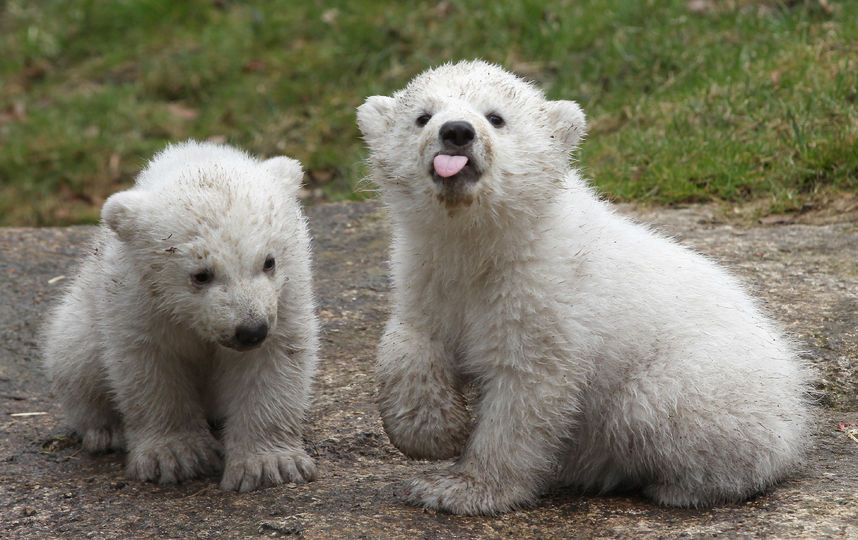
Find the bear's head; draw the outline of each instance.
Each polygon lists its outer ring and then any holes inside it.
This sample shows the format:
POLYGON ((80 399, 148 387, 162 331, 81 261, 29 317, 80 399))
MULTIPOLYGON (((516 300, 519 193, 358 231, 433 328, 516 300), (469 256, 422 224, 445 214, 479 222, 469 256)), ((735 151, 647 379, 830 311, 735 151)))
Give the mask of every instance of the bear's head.
POLYGON ((104 204, 101 215, 104 223, 119 239, 121 263, 146 291, 153 308, 168 315, 175 324, 195 331, 203 340, 238 350, 248 350, 261 345, 274 330, 283 304, 282 293, 294 272, 305 272, 309 259, 306 242, 306 225, 296 197, 303 175, 300 163, 287 157, 259 161, 232 147, 191 141, 169 147, 155 157, 139 176, 134 188, 114 194, 104 204))
POLYGON ((393 197, 413 209, 416 202, 430 200, 449 209, 473 206, 493 207, 514 204, 525 207, 551 197, 569 169, 569 156, 586 132, 585 115, 574 101, 547 101, 540 89, 499 67, 482 61, 464 61, 454 64, 447 64, 424 72, 391 97, 373 96, 357 109, 357 122, 369 147, 373 178, 386 197, 393 197))

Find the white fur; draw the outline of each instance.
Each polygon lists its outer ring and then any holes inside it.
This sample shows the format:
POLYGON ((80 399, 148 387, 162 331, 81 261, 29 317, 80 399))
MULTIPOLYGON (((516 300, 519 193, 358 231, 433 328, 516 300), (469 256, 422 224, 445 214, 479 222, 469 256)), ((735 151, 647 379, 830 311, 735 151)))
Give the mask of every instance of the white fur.
POLYGON ((569 165, 569 155, 586 131, 583 112, 571 101, 547 101, 540 90, 496 66, 477 61, 442 66, 423 73, 392 97, 371 97, 358 110, 358 122, 371 152, 372 180, 377 183, 393 221, 392 268, 394 292, 392 313, 379 347, 376 371, 380 412, 390 440, 407 455, 418 458, 459 458, 450 468, 429 474, 413 482, 409 497, 416 504, 467 514, 503 512, 531 502, 553 479, 592 492, 637 487, 660 504, 695 507, 743 500, 777 482, 797 466, 808 438, 807 372, 780 331, 758 308, 735 279, 707 259, 615 213, 601 201, 569 165), (443 149, 438 130, 447 121, 468 121, 477 133, 468 153, 483 175, 474 183, 435 181, 430 173, 433 156, 443 149), (472 424, 462 391, 471 382, 478 393, 472 424), (485 116, 500 114, 507 124, 496 129, 485 116), (414 121, 424 113, 432 116, 423 128, 414 121))
POLYGON ((244 491, 288 481, 303 482, 315 477, 315 465, 302 447, 301 432, 317 358, 318 334, 312 295, 309 238, 305 220, 295 194, 303 177, 299 162, 285 157, 261 161, 231 147, 191 141, 167 147, 150 162, 132 189, 112 195, 102 209, 103 223, 92 250, 46 327, 44 361, 55 392, 89 452, 128 447, 127 473, 133 478, 168 483, 220 470, 224 455, 222 488, 244 491), (268 336, 254 349, 238 351, 237 327, 268 325, 268 336), (214 272, 209 284, 193 284, 191 276, 207 269, 214 272), (225 422, 221 441, 213 437, 207 420, 225 422), (263 269, 267 257, 274 257, 274 269, 263 269))

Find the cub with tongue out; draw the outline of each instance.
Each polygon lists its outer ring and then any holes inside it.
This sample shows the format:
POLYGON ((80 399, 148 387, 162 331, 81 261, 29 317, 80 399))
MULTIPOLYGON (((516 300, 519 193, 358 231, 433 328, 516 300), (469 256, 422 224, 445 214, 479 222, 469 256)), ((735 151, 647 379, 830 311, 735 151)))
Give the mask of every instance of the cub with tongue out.
POLYGON ((451 466, 421 476, 410 484, 408 499, 415 504, 466 514, 493 514, 529 504, 553 482, 592 492, 635 488, 659 504, 694 507, 740 501, 771 486, 793 470, 801 459, 811 418, 806 399, 809 375, 774 322, 761 312, 736 279, 705 258, 612 212, 570 166, 569 156, 585 133, 585 116, 573 101, 549 101, 532 85, 494 65, 475 61, 444 65, 421 74, 392 97, 372 96, 358 109, 358 122, 370 149, 371 178, 378 185, 393 222, 392 269, 393 307, 377 356, 378 404, 388 438, 406 455, 420 459, 458 458, 451 466))

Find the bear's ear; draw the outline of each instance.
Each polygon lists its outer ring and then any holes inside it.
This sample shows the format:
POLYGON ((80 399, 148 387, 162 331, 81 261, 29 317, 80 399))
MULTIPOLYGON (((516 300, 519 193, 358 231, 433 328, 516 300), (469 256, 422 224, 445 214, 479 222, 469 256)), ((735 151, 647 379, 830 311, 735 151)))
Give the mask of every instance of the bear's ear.
POLYGON ((394 98, 386 96, 370 96, 362 105, 357 108, 357 123, 367 143, 378 138, 387 133, 390 127, 390 123, 394 104, 394 98))
POLYGON ((131 241, 142 229, 141 217, 148 213, 150 195, 143 191, 129 190, 117 193, 109 197, 103 206, 101 213, 103 223, 116 233, 123 242, 131 241))
POLYGON ((560 100, 546 102, 544 106, 549 124, 552 130, 551 136, 563 143, 571 149, 575 147, 586 134, 586 121, 584 113, 578 104, 574 101, 560 100))
POLYGON ((262 167, 276 178, 284 182, 284 186, 288 189, 290 195, 295 195, 302 184, 304 174, 301 163, 297 160, 284 156, 281 156, 268 159, 262 162, 262 167))

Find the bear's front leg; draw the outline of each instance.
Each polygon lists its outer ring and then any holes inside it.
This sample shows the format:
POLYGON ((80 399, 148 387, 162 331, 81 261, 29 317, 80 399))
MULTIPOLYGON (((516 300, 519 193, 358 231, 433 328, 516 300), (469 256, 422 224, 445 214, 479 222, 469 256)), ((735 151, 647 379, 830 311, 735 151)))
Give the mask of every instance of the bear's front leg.
POLYGON ((407 456, 416 459, 445 459, 459 455, 470 432, 470 419, 465 400, 456 382, 450 355, 442 342, 393 316, 388 323, 386 331, 380 342, 375 372, 378 389, 378 404, 385 431, 393 444, 407 456))
POLYGON ((199 398, 193 367, 181 362, 167 351, 144 347, 132 350, 111 350, 108 374, 125 426, 128 454, 126 472, 129 477, 163 484, 174 483, 197 476, 213 474, 221 469, 221 445, 212 435, 199 398))
POLYGON ((283 347, 274 346, 258 351, 241 353, 243 357, 224 362, 218 390, 227 415, 224 433, 224 441, 226 458, 223 477, 220 484, 221 489, 244 492, 289 482, 304 483, 316 479, 316 464, 303 448, 302 426, 309 399, 312 370, 316 362, 315 353, 305 350, 286 354, 283 347))
POLYGON ((543 487, 556 462, 560 442, 571 424, 575 401, 563 383, 566 377, 546 378, 544 373, 530 371, 526 372, 506 367, 483 381, 476 426, 460 459, 452 466, 444 470, 429 473, 412 482, 408 495, 409 502, 422 506, 467 515, 494 514, 515 509, 532 503, 543 487))

